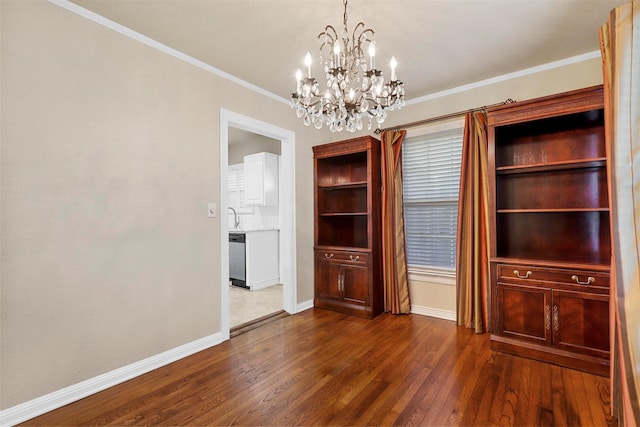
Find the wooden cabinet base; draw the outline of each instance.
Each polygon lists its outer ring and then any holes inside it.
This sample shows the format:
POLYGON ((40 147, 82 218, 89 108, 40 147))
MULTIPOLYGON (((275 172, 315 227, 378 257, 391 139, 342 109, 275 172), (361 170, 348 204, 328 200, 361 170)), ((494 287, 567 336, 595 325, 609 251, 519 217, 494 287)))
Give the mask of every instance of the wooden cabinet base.
POLYGON ((491 348, 492 350, 511 354, 578 370, 605 377, 609 377, 610 372, 609 360, 587 355, 583 355, 531 343, 528 343, 496 335, 491 335, 491 348))
POLYGON ((488 133, 488 167, 491 217, 492 349, 605 376, 609 374, 610 340, 610 279, 609 274, 611 254, 609 205, 604 101, 602 85, 492 108, 487 111, 488 133))
POLYGON ((339 303, 316 298, 314 301, 314 308, 325 309, 338 312, 363 318, 372 319, 382 313, 379 309, 374 311, 374 307, 355 304, 351 304, 340 302, 339 303))
POLYGON ((372 137, 361 137, 314 147, 314 254, 314 306, 364 318, 371 319, 382 312, 383 302, 381 246, 380 183, 380 142, 372 137))

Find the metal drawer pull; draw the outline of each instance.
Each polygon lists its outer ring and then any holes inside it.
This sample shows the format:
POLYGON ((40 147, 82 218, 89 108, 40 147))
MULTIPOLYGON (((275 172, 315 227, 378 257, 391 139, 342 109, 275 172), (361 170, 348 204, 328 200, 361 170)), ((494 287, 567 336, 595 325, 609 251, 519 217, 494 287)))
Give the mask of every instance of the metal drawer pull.
POLYGON ((324 254, 325 258, 330 259, 334 257, 334 254, 333 253, 329 254, 326 253, 324 254))
POLYGON ((526 274, 527 275, 521 276, 518 270, 514 270, 513 272, 516 277, 524 279, 528 279, 532 274, 532 272, 531 271, 527 271, 526 274))
POLYGON ((554 305, 553 310, 553 317, 554 331, 557 332, 559 331, 559 315, 558 306, 556 305, 554 305))
POLYGON ((588 278, 586 282, 581 282, 578 277, 577 275, 574 275, 570 278, 578 284, 583 285, 587 285, 591 284, 595 282, 595 278, 590 276, 588 278))
POLYGON ((354 256, 352 255, 350 255, 350 260, 353 261, 357 261, 359 258, 359 256, 352 257, 354 256))

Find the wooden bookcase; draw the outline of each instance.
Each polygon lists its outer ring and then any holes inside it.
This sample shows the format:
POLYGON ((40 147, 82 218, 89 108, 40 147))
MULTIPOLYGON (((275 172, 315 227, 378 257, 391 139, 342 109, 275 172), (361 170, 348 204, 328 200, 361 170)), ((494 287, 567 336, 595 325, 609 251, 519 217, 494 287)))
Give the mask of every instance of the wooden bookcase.
POLYGON ((491 218, 492 330, 492 348, 602 375, 609 375, 609 275, 611 251, 609 223, 609 207, 604 129, 603 89, 599 86, 494 108, 488 111, 489 167, 492 214, 491 218))
POLYGON ((315 195, 315 274, 315 306, 371 319, 382 312, 382 293, 380 235, 380 142, 372 137, 362 137, 314 147, 315 195))

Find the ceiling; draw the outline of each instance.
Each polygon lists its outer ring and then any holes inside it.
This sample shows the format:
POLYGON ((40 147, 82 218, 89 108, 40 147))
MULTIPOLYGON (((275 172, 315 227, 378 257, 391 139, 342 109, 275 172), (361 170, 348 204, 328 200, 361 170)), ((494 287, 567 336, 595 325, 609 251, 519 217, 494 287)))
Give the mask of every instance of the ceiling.
MULTIPOLYGON (((376 33, 377 64, 388 77, 388 62, 392 55, 398 59, 398 78, 404 81, 408 100, 467 84, 599 50, 598 29, 607 19, 610 10, 629 0, 351 0, 348 5, 349 31, 361 20, 376 33)), ((285 99, 295 90, 295 70, 303 67, 303 57, 308 50, 318 59, 319 44, 317 36, 329 23, 341 32, 344 6, 340 0, 72 0, 77 4, 155 40, 285 99)), ((317 61, 313 69, 316 77, 321 73, 317 61)))

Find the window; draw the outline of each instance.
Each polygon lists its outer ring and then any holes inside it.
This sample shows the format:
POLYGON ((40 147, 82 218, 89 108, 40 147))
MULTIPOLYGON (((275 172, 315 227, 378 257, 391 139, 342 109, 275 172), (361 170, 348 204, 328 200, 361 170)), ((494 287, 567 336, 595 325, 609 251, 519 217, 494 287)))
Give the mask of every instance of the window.
POLYGON ((463 132, 462 127, 457 129, 440 131, 407 138, 403 143, 403 192, 407 262, 410 268, 446 272, 455 270, 456 254, 457 215, 463 132))
POLYGON ((254 208, 245 206, 244 185, 244 168, 243 164, 238 164, 236 165, 229 165, 228 170, 228 206, 235 209, 239 213, 252 213, 254 208))

